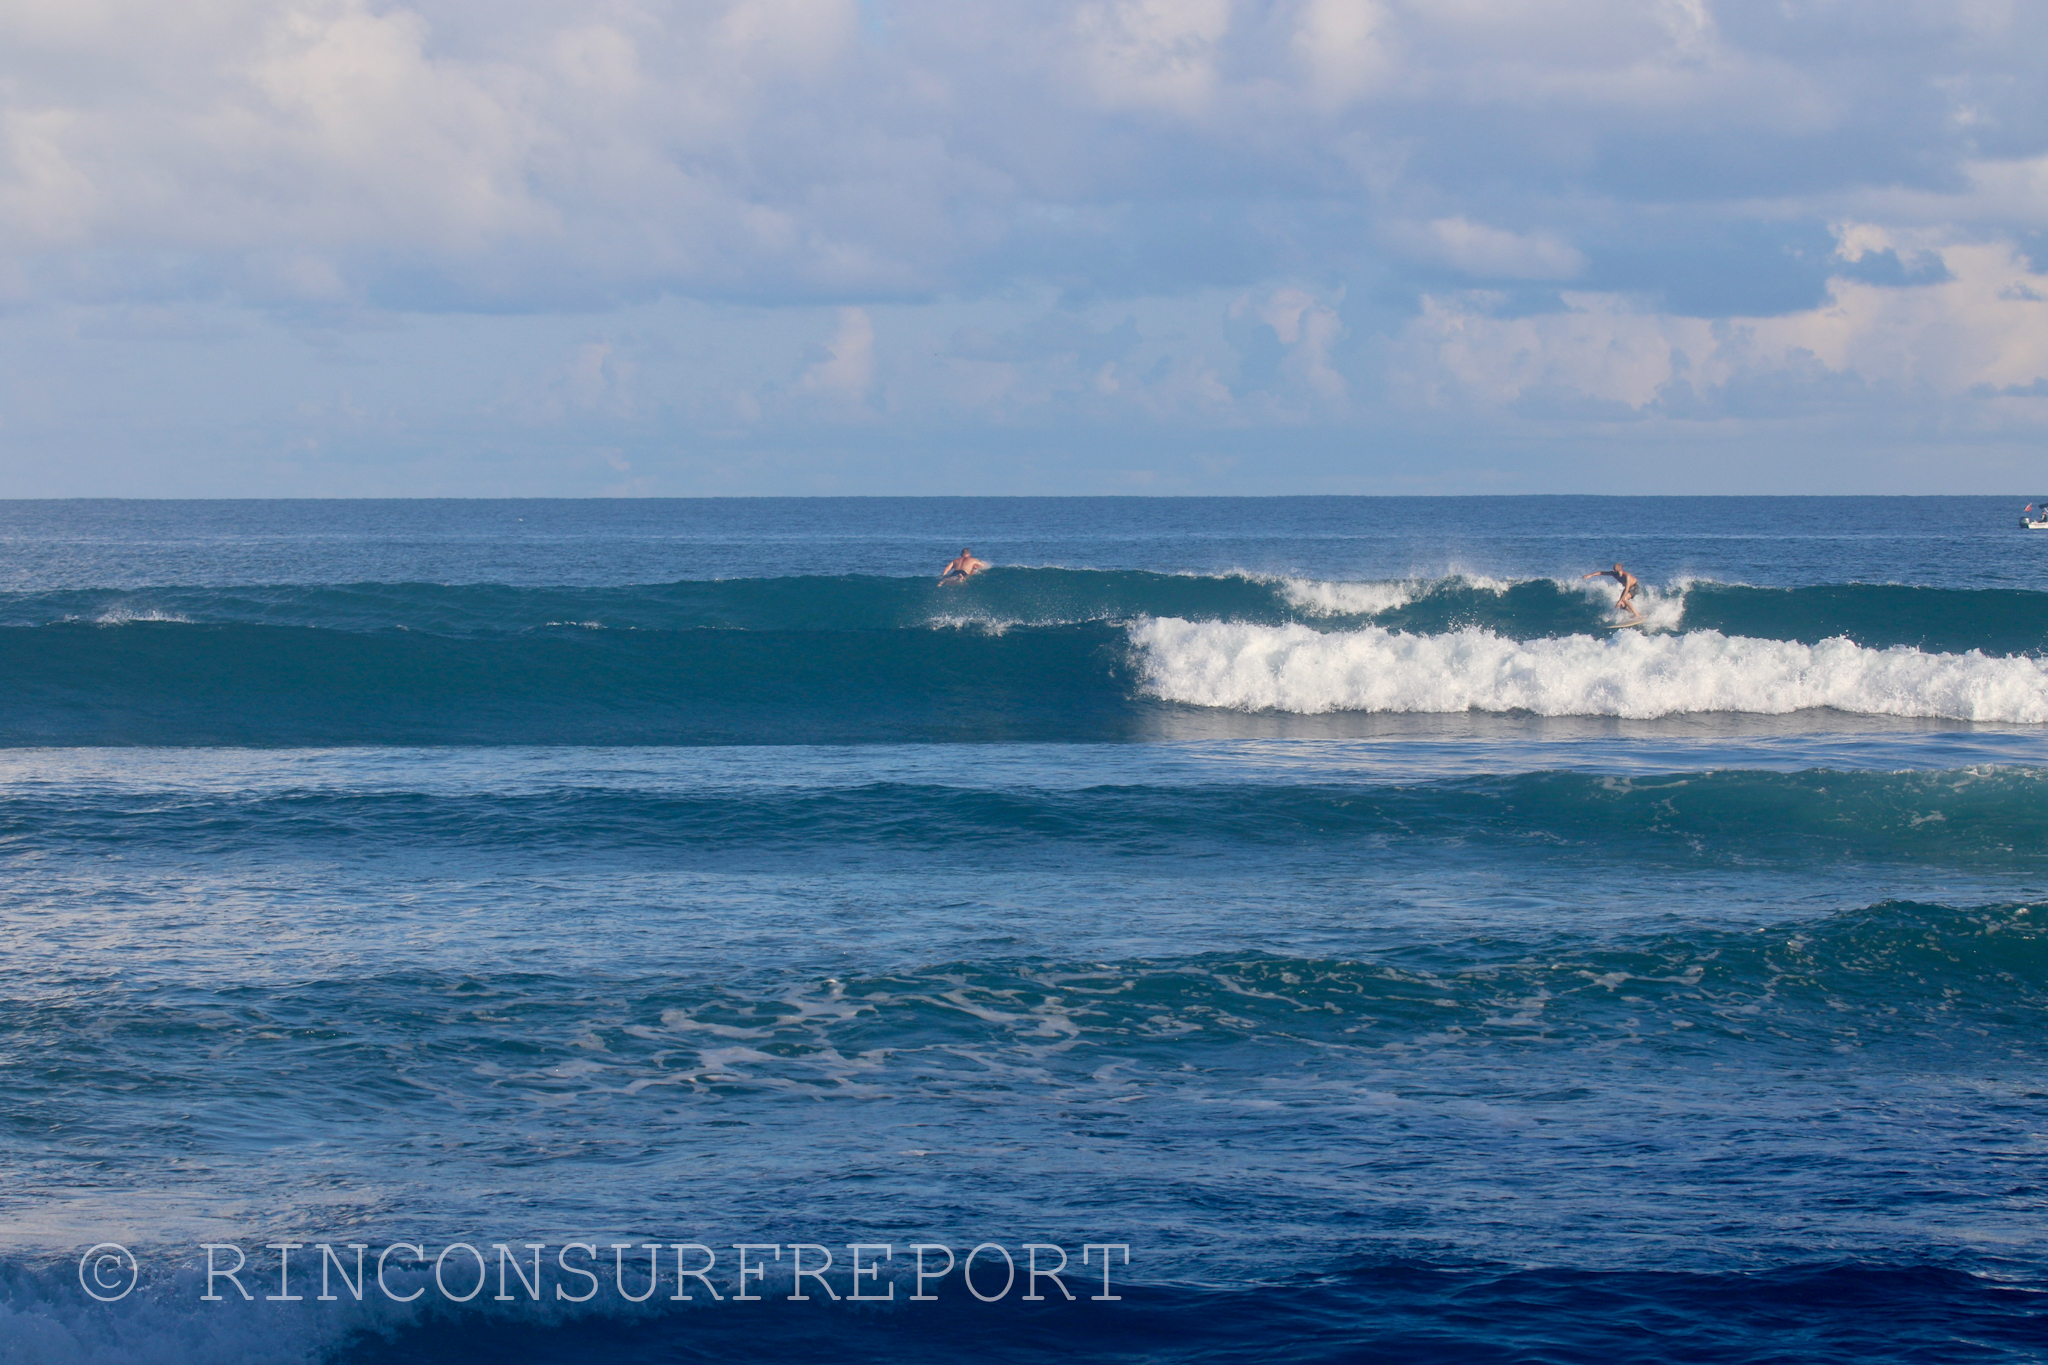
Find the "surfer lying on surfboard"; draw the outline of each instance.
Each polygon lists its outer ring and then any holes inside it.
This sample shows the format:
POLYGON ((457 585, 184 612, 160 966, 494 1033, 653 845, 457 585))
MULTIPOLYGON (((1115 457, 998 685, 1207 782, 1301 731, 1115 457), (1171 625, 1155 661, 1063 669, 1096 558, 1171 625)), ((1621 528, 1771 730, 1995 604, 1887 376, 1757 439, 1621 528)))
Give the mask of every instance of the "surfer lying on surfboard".
POLYGON ((1639 580, 1617 562, 1610 571, 1598 571, 1581 576, 1582 580, 1596 578, 1614 578, 1621 586, 1621 591, 1616 605, 1617 609, 1628 613, 1632 624, 1643 619, 1634 605, 1634 598, 1640 586, 1639 580))
POLYGON ((939 580, 940 585, 961 583, 968 577, 989 567, 987 563, 975 557, 969 548, 963 546, 960 555, 946 565, 939 580))

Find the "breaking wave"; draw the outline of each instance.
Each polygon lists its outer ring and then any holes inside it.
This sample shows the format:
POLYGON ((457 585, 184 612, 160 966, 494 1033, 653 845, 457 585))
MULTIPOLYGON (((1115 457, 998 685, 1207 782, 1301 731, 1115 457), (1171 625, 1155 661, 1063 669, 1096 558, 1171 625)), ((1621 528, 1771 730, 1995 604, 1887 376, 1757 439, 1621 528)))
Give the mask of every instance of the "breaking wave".
POLYGON ((1652 635, 1613 634, 1612 590, 1576 581, 1446 578, 1372 582, 1059 569, 999 569, 961 586, 864 576, 695 581, 598 589, 419 584, 119 589, 0 594, 0 744, 611 744, 1126 739, 1161 719, 1236 726, 1233 716, 1484 712, 1640 718, 1711 712, 1775 715, 1820 707, 1864 715, 2048 723, 2048 593, 1843 585, 1781 590, 1695 582, 1647 588, 1639 600, 1652 635))
POLYGON ((1591 715, 1642 719, 1701 712, 1779 714, 1821 708, 1861 714, 2025 723, 2048 723, 2048 666, 2034 659, 1932 654, 1905 647, 1874 649, 1836 638, 1812 644, 1724 636, 1717 632, 1518 640, 1471 628, 1440 635, 1410 635, 1379 627, 1328 634, 1295 624, 1278 626, 1157 619, 1130 627, 1145 691, 1163 699, 1207 707, 1315 714, 1342 711, 1389 712, 1524 711, 1544 716, 1591 715))
MULTIPOLYGON (((1122 623, 1159 618, 1352 630, 1370 625, 1422 635, 1478 628, 1519 640, 1589 632, 1613 621, 1613 586, 1543 578, 1508 582, 1474 575, 1354 582, 1241 574, 1203 575, 1048 568, 1003 568, 951 588, 927 580, 854 575, 686 581, 601 588, 412 583, 136 588, 0 593, 0 629, 86 623, 108 627, 148 623, 273 626, 372 634, 398 631, 473 639, 532 634, 569 624, 615 630, 865 631, 1122 623)), ((1655 628, 1814 643, 1836 637, 1878 649, 1903 644, 1935 653, 2048 654, 2048 593, 1854 584, 1775 588, 1685 580, 1646 586, 1638 602, 1655 628)))

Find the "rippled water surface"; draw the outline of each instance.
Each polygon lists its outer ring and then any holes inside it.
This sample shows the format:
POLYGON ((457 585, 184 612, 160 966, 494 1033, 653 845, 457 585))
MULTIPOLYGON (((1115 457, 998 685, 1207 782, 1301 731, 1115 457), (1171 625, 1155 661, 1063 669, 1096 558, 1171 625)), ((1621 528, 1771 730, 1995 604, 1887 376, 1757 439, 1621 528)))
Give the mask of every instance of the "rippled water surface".
POLYGON ((454 1362, 624 1358, 1637 1361, 2035 1360, 2048 1353, 2048 667, 2048 543, 1998 500, 1015 500, 643 503, 0 503, 0 1361, 454 1362), (1644 626, 1613 630, 1612 590, 1578 577, 1619 557, 1644 579, 1644 626), (963 539, 999 567, 961 588, 931 582, 963 539), (79 1253, 112 1241, 135 1258, 101 1267, 79 1253))

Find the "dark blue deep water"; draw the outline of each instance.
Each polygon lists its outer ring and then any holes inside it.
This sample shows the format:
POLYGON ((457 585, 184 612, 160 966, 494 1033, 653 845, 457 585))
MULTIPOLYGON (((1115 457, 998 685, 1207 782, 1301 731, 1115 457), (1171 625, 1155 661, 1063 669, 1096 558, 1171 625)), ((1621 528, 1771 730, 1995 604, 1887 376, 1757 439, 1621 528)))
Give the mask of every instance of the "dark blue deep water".
POLYGON ((0 1365, 620 1361, 1980 1362, 2048 1359, 2048 535, 2018 529, 2018 499, 1343 499, 0 503, 0 1365), (1615 629, 1614 585, 1579 577, 1620 560, 1643 580, 1644 626, 1615 629), (932 581, 964 541, 997 567, 962 587, 932 581))

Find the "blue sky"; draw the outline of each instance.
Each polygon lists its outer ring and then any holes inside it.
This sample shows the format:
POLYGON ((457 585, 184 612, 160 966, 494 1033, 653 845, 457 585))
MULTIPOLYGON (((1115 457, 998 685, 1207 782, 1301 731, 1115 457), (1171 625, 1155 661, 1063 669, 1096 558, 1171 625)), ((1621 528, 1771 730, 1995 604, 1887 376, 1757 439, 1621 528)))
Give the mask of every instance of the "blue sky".
POLYGON ((0 496, 513 495, 773 493, 2041 492, 2048 441, 2048 6, 2019 0, 531 0, 183 0, 14 0, 0 11, 0 496))

